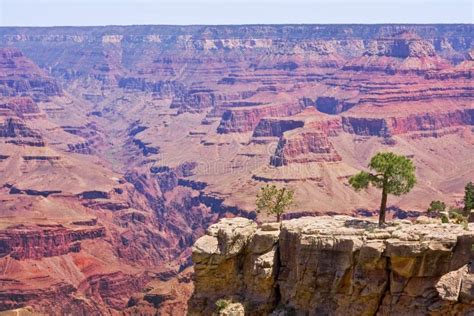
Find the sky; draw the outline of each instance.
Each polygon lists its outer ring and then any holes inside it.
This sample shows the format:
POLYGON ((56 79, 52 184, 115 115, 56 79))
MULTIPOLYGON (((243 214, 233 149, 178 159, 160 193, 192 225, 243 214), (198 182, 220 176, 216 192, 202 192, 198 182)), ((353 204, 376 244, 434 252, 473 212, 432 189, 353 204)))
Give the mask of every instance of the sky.
POLYGON ((200 24, 238 24, 333 23, 468 23, 473 23, 474 9, 474 0, 272 0, 130 0, 0 0, 0 26, 61 26, 163 24, 181 25, 200 24))

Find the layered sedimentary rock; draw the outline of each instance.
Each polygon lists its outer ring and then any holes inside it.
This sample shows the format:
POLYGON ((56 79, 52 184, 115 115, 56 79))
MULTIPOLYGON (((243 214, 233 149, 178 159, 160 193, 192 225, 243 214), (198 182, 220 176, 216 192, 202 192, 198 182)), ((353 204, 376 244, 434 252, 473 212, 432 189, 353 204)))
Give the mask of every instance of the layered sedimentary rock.
POLYGON ((474 51, 470 50, 466 55, 466 59, 454 67, 437 72, 429 72, 424 76, 428 79, 439 79, 444 80, 448 79, 465 78, 470 79, 473 77, 474 65, 474 51))
POLYGON ((323 97, 318 97, 315 102, 315 105, 318 110, 318 111, 329 114, 338 114, 340 113, 348 110, 355 105, 355 103, 345 102, 347 101, 336 99, 338 98, 332 97, 327 97, 321 96, 323 97))
MULTIPOLYGON (((329 138, 337 135, 342 131, 341 122, 338 117, 326 116, 313 110, 309 109, 300 114, 301 119, 300 123, 302 127, 296 128, 294 123, 291 125, 282 125, 287 127, 287 131, 284 131, 274 136, 280 136, 276 149, 270 159, 271 165, 280 166, 296 163, 327 162, 336 162, 341 160, 341 158, 335 149, 329 138)), ((273 124, 277 129, 281 126, 273 124)), ((286 121, 282 120, 283 124, 286 121)))
POLYGON ((35 99, 41 99, 60 94, 60 89, 54 79, 47 76, 45 72, 23 55, 23 54, 20 50, 13 48, 2 48, 0 51, 0 94, 4 96, 16 96, 29 91, 35 99))
POLYGON ((218 133, 243 132, 252 131, 257 125, 261 119, 267 116, 272 116, 276 117, 293 115, 299 113, 303 110, 300 104, 296 103, 297 104, 287 104, 267 105, 260 107, 254 107, 230 109, 224 112, 219 126, 217 130, 218 133))
MULTIPOLYGON (((37 244, 46 257, 14 259, 13 251, 0 259, 0 275, 8 275, 0 301, 1 309, 32 307, 34 312, 76 314, 152 313, 184 314, 192 286, 189 280, 190 247, 208 225, 230 213, 255 218, 254 205, 257 188, 268 182, 293 188, 297 206, 288 217, 327 212, 373 214, 380 201, 375 191, 355 193, 347 184, 348 177, 365 167, 371 155, 382 150, 394 151, 412 158, 417 167, 418 186, 405 198, 391 197, 389 203, 401 209, 396 214, 419 214, 434 198, 455 205, 466 183, 474 178, 472 114, 472 25, 298 25, 256 26, 122 26, 62 28, 0 28, 0 66, 0 232, 23 223, 25 236, 59 224, 66 230, 103 227, 105 235, 70 243, 58 238, 57 254, 48 242, 37 244)), ((263 277, 251 285, 251 293, 261 301, 279 301, 278 295, 265 296, 263 288, 276 281, 263 277)), ((33 243, 27 242, 14 253, 30 253, 33 243)), ((264 256, 258 269, 272 273, 264 256)))
POLYGON ((437 55, 434 44, 421 38, 415 34, 408 31, 404 31, 398 34, 392 34, 393 38, 380 38, 375 41, 369 42, 367 49, 362 56, 352 60, 342 68, 346 70, 365 71, 381 71, 393 74, 399 72, 411 72, 422 73, 433 70, 441 70, 449 67, 450 63, 437 55))
POLYGON ((27 97, 18 97, 16 98, 5 98, 0 104, 0 110, 1 116, 8 116, 15 115, 22 118, 32 118, 37 117, 40 113, 39 109, 37 105, 31 98, 27 97))
POLYGON ((209 228, 206 235, 200 238, 193 247, 193 261, 195 265, 195 290, 190 302, 190 315, 206 315, 216 310, 216 300, 221 299, 243 304, 246 314, 260 315, 293 313, 299 315, 409 315, 465 315, 474 312, 472 278, 472 248, 474 241, 473 226, 464 229, 461 225, 435 223, 429 224, 414 224, 408 221, 395 222, 384 228, 378 228, 375 222, 345 216, 303 218, 258 226, 253 222, 244 218, 225 219, 209 228))
POLYGON ((303 127, 305 123, 304 120, 290 119, 267 118, 269 119, 262 119, 255 128, 253 133, 253 137, 281 137, 286 131, 298 128, 303 127))
MULTIPOLYGON (((131 177, 127 179, 105 166, 104 160, 94 155, 105 150, 102 129, 89 118, 92 109, 86 105, 78 112, 76 106, 81 103, 68 96, 48 94, 45 89, 26 87, 18 98, 11 89, 11 95, 0 97, 0 198, 2 206, 0 217, 0 269, 3 275, 0 293, 0 311, 29 307, 36 313, 58 314, 113 314, 128 308, 142 311, 129 302, 133 295, 142 291, 149 282, 160 280, 155 271, 175 276, 182 265, 183 269, 188 265, 189 247, 201 232, 206 223, 214 218, 198 200, 192 190, 178 187, 178 179, 190 175, 194 164, 185 164, 168 175, 157 175, 142 187, 131 177), (202 222, 195 228, 194 221, 202 222)), ((131 152, 137 147, 145 156, 156 152, 156 148, 140 141, 138 134, 146 129, 138 122, 125 131, 129 141, 124 148, 131 152)), ((166 310, 170 313, 185 309, 186 291, 181 292, 178 281, 175 287, 180 291, 172 305, 167 305, 166 310)), ((151 311, 160 311, 160 304, 151 305, 151 311)), ((18 54, 27 65, 32 64, 23 55, 18 54)), ((41 70, 37 78, 47 78, 41 70)), ((141 171, 151 174, 148 166, 141 171)), ((153 282, 152 289, 158 286, 153 282)))
POLYGON ((423 113, 406 114, 402 116, 395 116, 361 117, 342 116, 342 124, 344 131, 358 135, 387 137, 391 135, 403 134, 412 132, 435 131, 458 126, 468 126, 473 125, 473 109, 460 109, 458 110, 449 112, 443 111, 438 111, 430 113, 423 113))
POLYGON ((157 93, 161 97, 168 97, 176 95, 180 95, 184 89, 183 85, 178 82, 172 81, 148 81, 144 78, 122 77, 118 82, 118 86, 121 88, 133 90, 138 90, 146 92, 153 92, 157 93))
POLYGON ((106 236, 104 227, 85 228, 77 229, 67 229, 58 225, 56 228, 54 225, 51 227, 26 227, 24 226, 10 227, 2 231, 0 237, 1 250, 0 257, 9 256, 17 260, 24 259, 40 259, 44 257, 48 257, 62 255, 71 252, 79 252, 81 248, 80 241, 86 239, 93 239, 106 236))
POLYGON ((292 163, 321 162, 331 162, 340 161, 341 157, 337 153, 328 138, 328 136, 324 131, 300 129, 284 135, 280 139, 274 154, 271 158, 271 164, 277 166, 286 165, 292 163))
POLYGON ((40 133, 27 126, 23 120, 11 117, 13 118, 6 118, 1 120, 3 121, 0 127, 0 137, 5 138, 29 138, 41 140, 42 138, 40 133))

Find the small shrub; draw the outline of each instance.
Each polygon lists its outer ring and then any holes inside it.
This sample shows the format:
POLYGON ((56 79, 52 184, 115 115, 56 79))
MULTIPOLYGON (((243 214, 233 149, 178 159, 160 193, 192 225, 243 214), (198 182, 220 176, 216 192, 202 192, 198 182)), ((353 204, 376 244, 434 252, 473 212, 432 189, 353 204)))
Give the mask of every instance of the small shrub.
POLYGON ((449 217, 452 219, 455 224, 459 224, 463 225, 463 227, 467 228, 468 221, 467 217, 462 214, 462 209, 456 208, 452 209, 451 209, 449 213, 449 217))
POLYGON ((230 300, 222 299, 218 299, 215 303, 216 308, 216 312, 219 312, 223 310, 231 304, 231 302, 230 300))
POLYGON ((370 227, 366 228, 366 231, 370 233, 374 233, 376 228, 375 226, 368 226, 370 227))
POLYGON ((446 205, 444 202, 437 200, 436 201, 432 201, 430 204, 430 206, 427 210, 429 216, 432 217, 439 217, 441 213, 446 211, 446 205))

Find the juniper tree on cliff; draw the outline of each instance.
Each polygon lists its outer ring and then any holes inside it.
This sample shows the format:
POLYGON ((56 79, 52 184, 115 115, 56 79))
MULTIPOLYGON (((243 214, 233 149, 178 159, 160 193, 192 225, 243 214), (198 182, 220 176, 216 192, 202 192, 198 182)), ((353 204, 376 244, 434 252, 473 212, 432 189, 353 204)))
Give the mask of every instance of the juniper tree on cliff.
POLYGON ((464 210, 465 216, 469 216, 470 211, 474 209, 474 184, 473 182, 469 182, 465 187, 464 206, 464 210))
POLYGON ((281 216, 291 205, 293 202, 294 191, 284 188, 278 188, 274 185, 266 185, 260 189, 260 191, 257 196, 256 209, 257 213, 265 212, 269 215, 275 215, 277 219, 277 222, 280 222, 281 216))
POLYGON ((379 226, 385 223, 385 217, 388 193, 398 196, 409 192, 414 186, 416 182, 415 172, 415 168, 411 160, 405 157, 389 152, 384 153, 378 153, 374 156, 372 158, 368 166, 372 172, 362 171, 350 178, 349 182, 356 191, 367 188, 370 185, 375 186, 377 188, 382 189, 382 196, 379 217, 379 226))

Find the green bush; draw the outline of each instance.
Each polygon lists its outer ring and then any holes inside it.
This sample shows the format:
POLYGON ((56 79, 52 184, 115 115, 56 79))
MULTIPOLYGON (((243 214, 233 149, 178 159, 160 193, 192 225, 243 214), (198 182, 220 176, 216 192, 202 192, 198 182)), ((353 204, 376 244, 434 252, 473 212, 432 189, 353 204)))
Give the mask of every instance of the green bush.
POLYGON ((218 299, 215 303, 217 313, 223 310, 231 304, 231 302, 230 300, 222 299, 218 299))
POLYGON ((449 216, 455 224, 459 224, 463 225, 464 228, 467 229, 468 221, 468 220, 467 216, 464 216, 463 213, 463 209, 457 208, 452 208, 451 210, 450 208, 449 216))
POLYGON ((446 205, 444 202, 437 200, 436 201, 432 201, 430 204, 430 206, 427 210, 429 216, 432 217, 439 217, 441 213, 446 211, 446 205))

